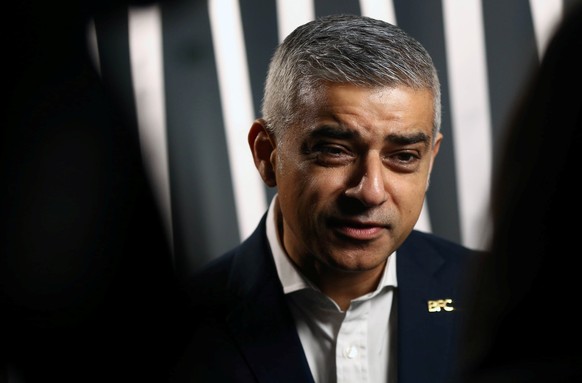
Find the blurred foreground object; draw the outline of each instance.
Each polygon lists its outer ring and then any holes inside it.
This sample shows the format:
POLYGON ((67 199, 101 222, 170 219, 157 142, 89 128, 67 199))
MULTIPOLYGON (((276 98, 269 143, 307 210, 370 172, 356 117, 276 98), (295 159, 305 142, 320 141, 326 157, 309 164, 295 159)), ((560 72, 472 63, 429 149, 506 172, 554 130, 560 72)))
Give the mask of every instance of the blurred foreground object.
POLYGON ((460 375, 462 383, 577 382, 582 381, 582 330, 577 308, 580 295, 578 246, 581 226, 575 222, 582 215, 577 177, 582 168, 580 149, 582 142, 582 60, 580 53, 582 34, 582 5, 568 13, 550 43, 539 69, 534 76, 510 122, 497 165, 492 197, 492 214, 493 234, 490 246, 491 253, 478 261, 470 283, 470 304, 462 351, 465 363, 460 375))

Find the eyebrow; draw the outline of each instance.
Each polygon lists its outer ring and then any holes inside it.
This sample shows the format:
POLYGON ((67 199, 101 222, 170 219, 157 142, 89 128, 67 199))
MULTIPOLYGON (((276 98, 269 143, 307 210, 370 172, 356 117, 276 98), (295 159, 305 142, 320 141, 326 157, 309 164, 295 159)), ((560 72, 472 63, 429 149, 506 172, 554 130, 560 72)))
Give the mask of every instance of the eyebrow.
POLYGON ((416 133, 408 135, 401 135, 391 134, 387 136, 386 141, 397 144, 402 145, 407 145, 419 143, 423 143, 428 144, 430 141, 430 136, 424 133, 420 132, 421 133, 416 133))
MULTIPOLYGON (((311 132, 310 136, 316 138, 321 137, 343 139, 351 139, 360 137, 359 133, 355 131, 341 127, 321 126, 311 132)), ((402 145, 409 145, 419 143, 429 144, 431 139, 430 136, 422 132, 415 133, 406 135, 402 134, 390 134, 385 137, 385 141, 393 144, 402 145)))

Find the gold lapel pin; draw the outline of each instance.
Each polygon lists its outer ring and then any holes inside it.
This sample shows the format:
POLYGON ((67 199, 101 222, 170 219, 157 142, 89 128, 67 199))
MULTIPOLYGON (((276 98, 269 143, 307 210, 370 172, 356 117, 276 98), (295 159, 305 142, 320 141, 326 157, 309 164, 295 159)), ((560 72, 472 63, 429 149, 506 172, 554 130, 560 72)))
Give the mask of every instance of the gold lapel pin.
POLYGON ((431 312, 440 312, 441 310, 448 311, 453 311, 454 307, 452 306, 453 300, 449 298, 445 299, 433 300, 428 300, 428 311, 431 312))

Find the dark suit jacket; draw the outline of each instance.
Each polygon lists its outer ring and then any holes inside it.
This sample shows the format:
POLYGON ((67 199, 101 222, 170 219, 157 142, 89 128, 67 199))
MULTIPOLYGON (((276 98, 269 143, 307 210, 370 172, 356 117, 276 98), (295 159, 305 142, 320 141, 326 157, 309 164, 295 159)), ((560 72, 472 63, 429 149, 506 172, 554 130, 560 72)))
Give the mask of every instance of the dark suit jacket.
MULTIPOLYGON (((196 311, 200 316, 191 346, 178 367, 175 377, 177 381, 208 382, 267 382, 280 383, 314 382, 274 264, 266 236, 264 215, 256 231, 238 247, 211 262, 196 274, 192 290, 195 297, 196 311)), ((398 250, 397 269, 398 287, 396 292, 398 319, 398 383, 444 383, 453 369, 456 352, 455 343, 459 315, 462 311, 461 293, 458 289, 459 280, 468 264, 470 250, 430 234, 414 231, 398 250), (449 299, 453 300, 454 311, 444 310, 429 312, 428 302, 449 299)))

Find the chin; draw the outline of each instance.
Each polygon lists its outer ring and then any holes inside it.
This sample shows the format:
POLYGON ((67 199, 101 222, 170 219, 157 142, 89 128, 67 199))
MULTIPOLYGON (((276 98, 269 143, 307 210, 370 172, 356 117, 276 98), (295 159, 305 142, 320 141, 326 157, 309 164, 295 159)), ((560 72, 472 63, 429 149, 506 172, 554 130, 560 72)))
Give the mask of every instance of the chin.
POLYGON ((357 254, 346 256, 340 259, 335 259, 332 267, 342 271, 349 272, 363 272, 375 270, 379 267, 384 267, 388 256, 382 256, 363 254, 359 253, 361 254, 357 254))

